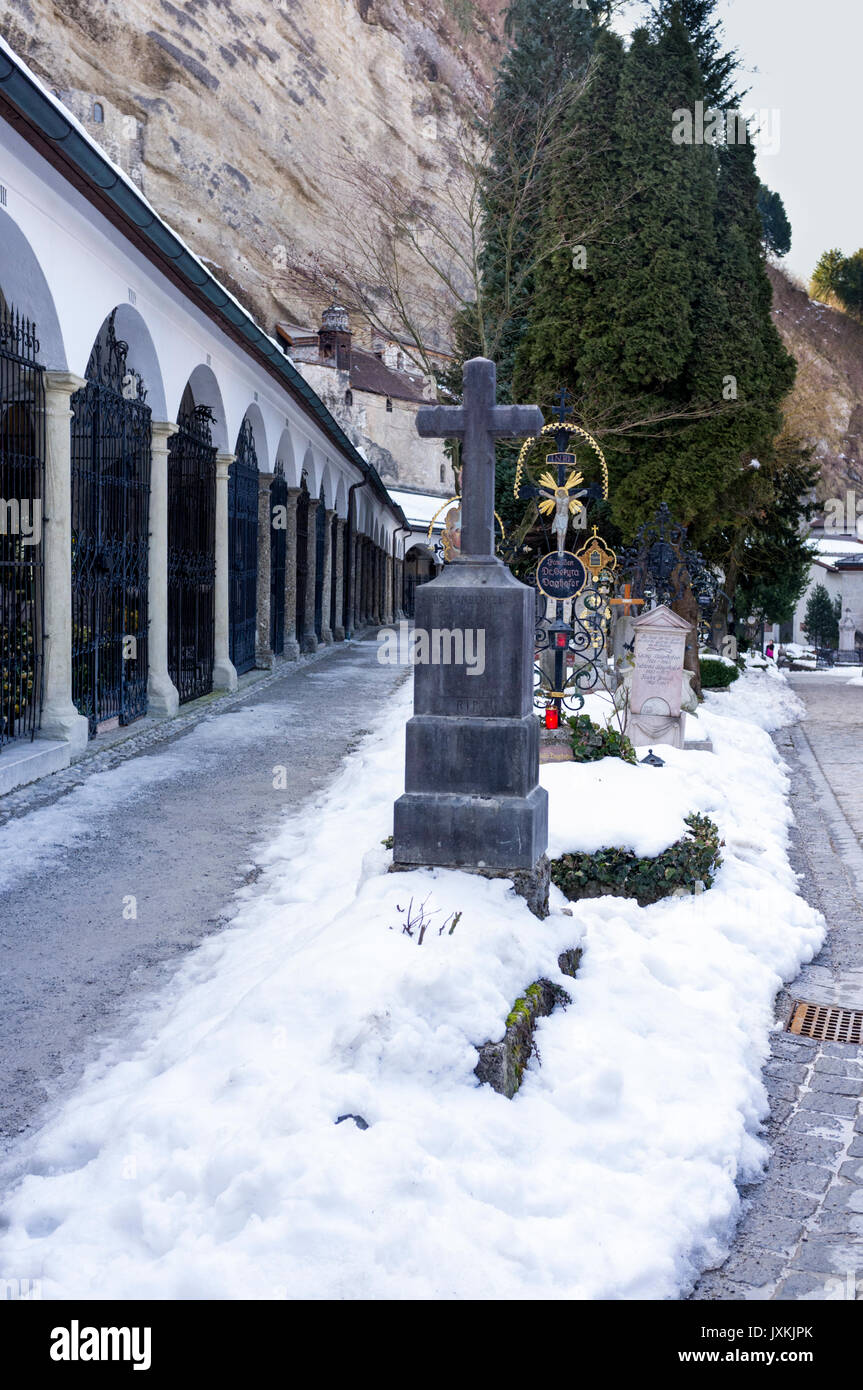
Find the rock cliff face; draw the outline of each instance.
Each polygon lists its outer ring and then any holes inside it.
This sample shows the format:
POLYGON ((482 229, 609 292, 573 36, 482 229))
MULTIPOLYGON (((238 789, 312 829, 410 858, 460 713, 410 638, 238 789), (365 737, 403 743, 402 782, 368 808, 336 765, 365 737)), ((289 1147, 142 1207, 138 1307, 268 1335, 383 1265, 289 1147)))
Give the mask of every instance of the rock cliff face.
POLYGON ((343 213, 327 172, 344 159, 360 158, 441 191, 451 173, 451 143, 460 121, 483 104, 501 48, 501 5, 498 0, 155 0, 0 0, 0 29, 6 39, 136 181, 154 205, 271 332, 276 318, 316 322, 320 302, 312 303, 277 274, 283 247, 310 256, 324 248, 343 213))
POLYGON ((817 490, 819 501, 841 497, 849 490, 863 496, 863 327, 840 312, 808 298, 807 293, 778 269, 770 268, 774 292, 773 318, 786 346, 798 362, 797 383, 785 414, 791 430, 814 449, 813 457, 821 467, 821 479, 817 490))

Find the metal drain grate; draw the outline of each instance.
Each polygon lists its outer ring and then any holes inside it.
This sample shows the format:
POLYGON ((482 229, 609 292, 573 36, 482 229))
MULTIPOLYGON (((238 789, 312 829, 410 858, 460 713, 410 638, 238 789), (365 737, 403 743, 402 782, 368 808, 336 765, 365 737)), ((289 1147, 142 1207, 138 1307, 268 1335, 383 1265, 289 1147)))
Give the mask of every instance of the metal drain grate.
POLYGON ((853 1010, 801 1001, 794 1001, 786 1031, 802 1036, 827 1041, 855 1044, 863 1044, 863 1010, 853 1010))

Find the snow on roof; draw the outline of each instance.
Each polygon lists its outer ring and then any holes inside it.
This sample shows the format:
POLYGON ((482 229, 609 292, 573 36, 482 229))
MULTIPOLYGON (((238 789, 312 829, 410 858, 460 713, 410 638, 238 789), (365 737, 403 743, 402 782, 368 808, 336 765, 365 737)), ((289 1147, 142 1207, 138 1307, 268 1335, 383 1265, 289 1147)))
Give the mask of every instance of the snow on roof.
POLYGON ((435 524, 442 529, 445 519, 445 513, 441 510, 450 498, 444 496, 419 493, 388 488, 391 498, 402 510, 408 523, 413 526, 427 528, 437 512, 441 511, 441 515, 435 524))
POLYGON ((813 537, 816 549, 819 555, 836 557, 841 556, 846 556, 856 560, 863 560, 863 541, 852 536, 813 537))

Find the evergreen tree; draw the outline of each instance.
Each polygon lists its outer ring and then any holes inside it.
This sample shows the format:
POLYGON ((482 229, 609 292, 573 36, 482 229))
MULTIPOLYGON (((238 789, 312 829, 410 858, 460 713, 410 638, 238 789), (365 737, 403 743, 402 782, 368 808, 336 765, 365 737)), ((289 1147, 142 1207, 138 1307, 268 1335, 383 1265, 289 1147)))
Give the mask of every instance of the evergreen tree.
POLYGON ((534 288, 533 266, 540 255, 540 233, 545 205, 551 191, 548 149, 560 145, 554 127, 567 118, 571 102, 587 70, 595 23, 609 7, 598 0, 587 0, 587 8, 575 7, 570 0, 514 0, 506 14, 505 31, 511 42, 498 74, 486 133, 491 154, 482 185, 483 235, 480 294, 477 309, 482 322, 461 324, 462 346, 468 347, 472 334, 492 352, 497 364, 500 400, 510 399, 515 349, 524 331, 534 288))
POLYGON ((863 247, 851 256, 843 260, 836 273, 836 293, 845 312, 859 318, 863 315, 863 247))
POLYGON ((786 441, 777 449, 772 468, 764 467, 751 471, 754 499, 749 515, 740 520, 732 536, 732 551, 725 561, 737 611, 755 615, 761 620, 779 624, 791 621, 795 609, 807 586, 814 550, 800 523, 811 516, 815 504, 800 501, 814 490, 819 470, 810 460, 811 451, 792 441, 786 441))
POLYGON ((816 266, 811 279, 810 289, 811 297, 827 302, 832 298, 838 297, 839 277, 845 258, 841 250, 834 248, 823 253, 816 266))
POLYGON ((758 207, 762 222, 764 244, 767 250, 780 257, 786 256, 790 249, 792 237, 791 228, 783 202, 779 194, 771 191, 761 183, 758 198, 758 207))
POLYGON ((835 303, 847 313, 859 318, 863 316, 863 247, 848 258, 838 249, 834 248, 822 254, 813 273, 810 288, 812 297, 828 303, 835 303))
POLYGON ((550 408, 563 384, 580 400, 591 388, 581 360, 584 346, 593 339, 590 317, 602 312, 620 267, 625 233, 621 217, 623 191, 616 123, 619 92, 624 63, 624 45, 616 34, 604 31, 596 37, 589 83, 570 113, 570 139, 565 141, 551 173, 551 191, 544 213, 548 237, 567 220, 579 233, 583 257, 572 247, 564 247, 549 257, 537 272, 529 321, 518 345, 513 388, 518 396, 540 401, 550 408), (581 129, 588 138, 581 143, 574 137, 581 129))
MULTIPOLYGON (((482 184, 483 237, 478 302, 453 326, 457 363, 479 353, 493 357, 497 365, 498 400, 511 401, 516 349, 525 332, 536 289, 538 267, 566 237, 566 228, 576 224, 570 213, 548 222, 547 211, 555 190, 553 167, 574 135, 574 108, 584 109, 577 99, 587 74, 595 35, 603 30, 614 7, 613 0, 589 0, 577 7, 569 0, 514 0, 506 14, 505 29, 511 43, 498 74, 486 135, 491 153, 482 184)), ((517 446, 503 440, 497 447, 497 506, 508 532, 519 523, 525 507, 513 499, 513 485, 517 446)), ((455 369, 450 383, 459 390, 455 369)))
POLYGON ((652 28, 654 34, 660 34, 672 23, 680 23, 692 46, 701 72, 705 104, 712 109, 736 103, 740 99, 734 88, 734 79, 739 65, 736 51, 727 50, 722 39, 722 24, 715 16, 719 0, 657 0, 654 9, 652 28))
POLYGON ((841 599, 831 600, 826 587, 819 582, 813 589, 808 599, 803 627, 808 639, 817 647, 837 649, 839 640, 839 622, 841 615, 841 599))

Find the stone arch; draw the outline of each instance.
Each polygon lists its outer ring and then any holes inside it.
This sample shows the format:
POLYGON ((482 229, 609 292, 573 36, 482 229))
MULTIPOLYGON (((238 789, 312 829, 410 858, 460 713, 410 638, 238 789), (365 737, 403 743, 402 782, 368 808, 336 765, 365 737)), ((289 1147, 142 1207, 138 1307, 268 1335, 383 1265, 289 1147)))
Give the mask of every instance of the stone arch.
POLYGON ((338 480, 336 488, 336 497, 335 506, 339 516, 343 519, 347 517, 348 497, 348 485, 344 475, 340 474, 338 480))
POLYGON ((319 456, 311 444, 307 444, 304 455, 302 470, 306 477, 307 486, 311 497, 315 499, 320 496, 322 468, 319 456))
POLYGON ((253 430, 259 472, 271 472, 267 433, 262 413, 257 403, 251 403, 246 410, 243 419, 248 419, 253 430))
POLYGON ((336 486, 331 463, 327 458, 322 473, 322 484, 326 509, 331 510, 335 507, 336 491, 336 486))
MULTIPOLYGON (((221 453, 228 452, 231 447, 228 436, 225 410, 221 390, 212 368, 204 364, 198 364, 190 374, 187 384, 191 392, 196 406, 207 405, 212 412, 211 431, 212 442, 221 453)), ((176 421, 178 415, 174 413, 171 418, 176 421)), ((179 410, 179 400, 175 410, 179 410)))
POLYGON ((368 501, 364 494, 364 490, 359 489, 355 495, 355 504, 356 508, 355 519, 356 529, 358 534, 367 535, 371 535, 370 524, 370 509, 368 501))
MULTIPOLYGON (((141 376, 147 392, 147 402, 154 421, 163 421, 168 418, 163 376, 157 353, 147 324, 137 309, 128 304, 121 304, 104 317, 93 339, 93 345, 97 342, 110 317, 114 312, 114 329, 116 337, 128 344, 127 366, 141 376)), ((87 361, 82 366, 82 375, 86 376, 87 361)), ((87 358, 88 362, 92 347, 92 343, 87 358)))
POLYGON ((289 428, 285 428, 281 433, 276 450, 275 460, 283 465, 282 466, 286 482, 289 487, 298 487, 300 483, 300 469, 297 462, 297 451, 295 450, 293 437, 289 428))
POLYGON ((41 265, 24 233, 8 213, 0 209, 0 291, 10 306, 35 324, 39 345, 38 360, 49 369, 65 370, 67 366, 66 350, 54 299, 41 265))

